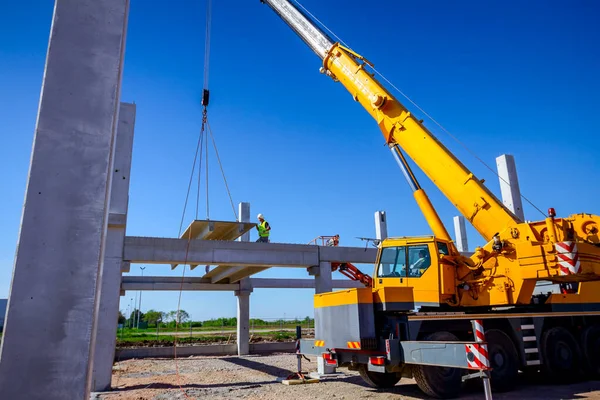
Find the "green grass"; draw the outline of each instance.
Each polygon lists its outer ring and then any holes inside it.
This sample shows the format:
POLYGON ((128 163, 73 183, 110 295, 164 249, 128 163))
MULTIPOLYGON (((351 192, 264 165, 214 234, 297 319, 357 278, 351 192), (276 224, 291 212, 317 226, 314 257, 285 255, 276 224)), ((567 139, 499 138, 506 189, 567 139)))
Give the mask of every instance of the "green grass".
MULTIPOLYGON (((144 332, 134 332, 126 330, 122 332, 118 332, 117 339, 117 347, 138 346, 154 346, 152 345, 164 346, 173 345, 176 336, 168 335, 160 335, 144 332)), ((177 336, 177 344, 200 344, 221 343, 229 341, 235 342, 235 335, 205 335, 197 334, 192 336, 177 336)), ((253 340, 271 340, 282 341, 295 339, 295 332, 269 331, 257 333, 253 335, 253 340)))

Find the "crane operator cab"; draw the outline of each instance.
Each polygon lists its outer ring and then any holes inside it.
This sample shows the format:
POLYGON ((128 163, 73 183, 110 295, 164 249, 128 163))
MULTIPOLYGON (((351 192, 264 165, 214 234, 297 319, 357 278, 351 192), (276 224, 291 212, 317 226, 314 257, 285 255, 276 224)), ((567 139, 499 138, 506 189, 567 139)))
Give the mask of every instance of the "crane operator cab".
POLYGON ((385 288, 404 288, 412 290, 395 291, 398 302, 407 302, 414 301, 415 306, 421 307, 425 306, 438 307, 442 304, 446 304, 444 293, 453 292, 455 284, 454 280, 455 272, 448 269, 448 265, 440 260, 449 255, 449 244, 432 236, 421 237, 388 238, 381 243, 376 266, 375 277, 373 285, 375 291, 385 288), (447 290, 440 290, 441 285, 447 290))

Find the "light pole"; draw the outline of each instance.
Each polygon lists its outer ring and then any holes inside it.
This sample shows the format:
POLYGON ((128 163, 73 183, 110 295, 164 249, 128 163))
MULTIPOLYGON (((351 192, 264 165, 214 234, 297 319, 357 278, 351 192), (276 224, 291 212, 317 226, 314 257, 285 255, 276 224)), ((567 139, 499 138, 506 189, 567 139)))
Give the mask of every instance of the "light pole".
MULTIPOLYGON (((142 292, 140 289, 139 298, 139 303, 137 319, 137 329, 139 329, 140 318, 141 310, 142 296, 142 292)), ((147 267, 144 267, 140 266, 141 271, 141 275, 143 278, 144 273, 144 269, 147 267)))
POLYGON ((129 316, 129 327, 132 328, 133 328, 133 320, 132 316, 134 308, 133 309, 134 304, 133 302, 133 298, 130 298, 130 306, 131 312, 129 316))

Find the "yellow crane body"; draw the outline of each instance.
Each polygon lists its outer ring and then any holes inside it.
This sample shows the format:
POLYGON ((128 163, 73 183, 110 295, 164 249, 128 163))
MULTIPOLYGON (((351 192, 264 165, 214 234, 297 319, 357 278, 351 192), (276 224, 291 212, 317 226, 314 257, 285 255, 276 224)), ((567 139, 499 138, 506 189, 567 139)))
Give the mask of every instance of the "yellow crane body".
POLYGON ((491 387, 504 392, 513 388, 519 371, 541 370, 553 381, 567 381, 583 376, 600 377, 600 216, 584 213, 558 218, 551 207, 545 219, 531 222, 521 220, 512 212, 416 118, 376 79, 370 62, 352 50, 331 39, 314 24, 307 15, 286 0, 261 0, 272 8, 322 60, 321 72, 344 86, 351 95, 376 121, 391 151, 413 191, 414 198, 431 228, 432 236, 390 237, 380 243, 371 287, 315 294, 315 341, 300 341, 300 353, 320 355, 328 364, 357 370, 368 385, 379 388, 393 387, 403 376, 413 377, 422 391, 434 398, 451 398, 459 394, 465 369, 473 368, 474 352, 467 350, 467 367, 460 352, 472 348, 473 333, 486 341, 486 357, 492 373, 483 371, 481 376, 491 376, 491 387), (404 157, 405 152, 411 159, 469 221, 486 242, 468 257, 459 253, 433 205, 411 171, 404 157), (561 284, 561 294, 533 295, 536 285, 540 280, 561 284))

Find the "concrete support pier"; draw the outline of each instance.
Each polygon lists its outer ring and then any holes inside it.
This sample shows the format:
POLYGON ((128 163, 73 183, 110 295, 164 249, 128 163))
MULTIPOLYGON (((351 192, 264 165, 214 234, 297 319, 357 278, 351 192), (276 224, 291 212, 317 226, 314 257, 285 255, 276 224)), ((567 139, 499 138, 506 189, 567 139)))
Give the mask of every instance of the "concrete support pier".
POLYGON ((374 216, 375 216, 376 239, 380 240, 380 241, 385 239, 388 237, 387 224, 386 214, 385 211, 376 211, 374 216))
MULTIPOLYGON (((310 273, 315 275, 315 294, 330 292, 333 290, 333 286, 331 264, 330 262, 320 262, 319 267, 313 267, 310 269, 310 273)), ((317 359, 317 371, 318 375, 332 374, 336 372, 335 368, 327 365, 322 357, 318 356, 317 359)), ((318 330, 315 325, 315 334, 318 330)))
POLYGON ((504 154, 496 158, 497 165, 497 169, 499 176, 502 199, 505 206, 515 214, 519 218, 524 222, 524 211, 522 205, 520 190, 514 157, 511 155, 504 154))
POLYGON ((87 400, 90 396, 98 306, 98 296, 104 258, 114 149, 114 139, 117 125, 129 0, 58 0, 55 4, 26 192, 9 298, 7 317, 0 355, 0 395, 3 399, 54 400, 74 399, 87 400))
POLYGON ((109 207, 109 219, 101 287, 95 350, 92 389, 95 392, 111 390, 112 368, 116 343, 117 325, 119 309, 121 278, 123 266, 123 248, 126 229, 130 177, 136 109, 135 104, 121 103, 119 115, 119 121, 116 139, 111 195, 109 207))
POLYGON ((455 216, 453 220, 454 222, 455 237, 457 250, 462 253, 464 252, 468 252, 468 242, 467 235, 465 218, 462 216, 455 216))
MULTIPOLYGON (((246 277, 239 282, 239 289, 235 293, 238 302, 237 313, 237 348, 238 356, 249 355, 250 326, 250 295, 252 291, 252 286, 248 277, 246 277)), ((239 203, 239 212, 238 218, 239 222, 250 222, 250 203, 244 202, 239 203)), ((250 242, 250 231, 239 237, 239 241, 250 242)))

